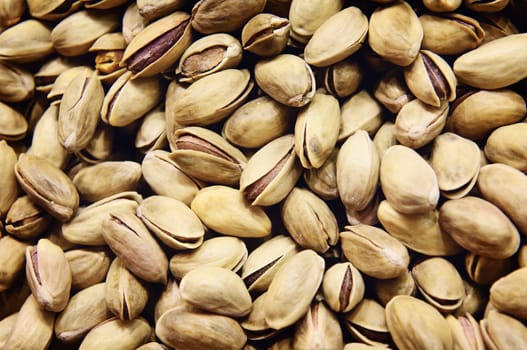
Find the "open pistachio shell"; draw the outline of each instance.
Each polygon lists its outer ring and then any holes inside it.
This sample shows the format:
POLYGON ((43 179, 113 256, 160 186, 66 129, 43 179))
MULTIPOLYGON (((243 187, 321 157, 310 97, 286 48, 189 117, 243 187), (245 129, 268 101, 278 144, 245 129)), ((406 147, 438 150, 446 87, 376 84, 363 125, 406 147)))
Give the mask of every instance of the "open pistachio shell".
POLYGON ((338 140, 340 141, 344 140, 360 129, 367 131, 372 137, 383 122, 383 110, 381 104, 364 89, 345 100, 341 108, 341 123, 338 140))
POLYGON ((54 52, 54 46, 52 42, 52 33, 48 27, 43 23, 37 20, 30 19, 20 22, 13 26, 6 29, 0 33, 0 59, 7 62, 20 63, 35 62, 54 52))
POLYGON ((5 140, 0 140, 0 162, 4 165, 0 170, 0 185, 3 190, 0 193, 0 217, 4 218, 17 198, 19 191, 16 175, 12 170, 17 162, 17 155, 15 151, 5 140))
POLYGON ((246 50, 260 56, 273 56, 279 54, 285 49, 290 33, 290 27, 289 20, 270 13, 260 13, 249 20, 243 28, 241 35, 242 46, 246 50))
POLYGON ((520 321, 512 317, 494 310, 489 312, 487 316, 483 319, 480 322, 481 335, 487 348, 492 350, 511 349, 521 349, 527 347, 527 327, 520 321))
POLYGON ((317 29, 330 17, 340 11, 343 6, 343 0, 328 0, 313 2, 308 2, 300 0, 290 0, 289 20, 291 25, 291 38, 302 44, 307 43, 317 29))
POLYGON ((308 348, 315 349, 342 349, 343 345, 343 339, 342 330, 337 316, 321 301, 315 301, 308 310, 305 316, 298 323, 293 336, 293 347, 300 349, 308 348))
POLYGON ((351 310, 363 299, 365 290, 365 284, 361 274, 350 262, 336 263, 326 271, 322 283, 322 289, 325 300, 331 309, 337 312, 347 312, 351 310))
POLYGON ((385 308, 373 299, 364 299, 352 310, 344 315, 345 326, 349 331, 353 338, 369 345, 378 346, 385 346, 390 341, 390 337, 386 323, 385 308))
POLYGON ((479 325, 472 315, 469 313, 459 316, 447 315, 446 319, 451 330, 454 344, 454 348, 457 348, 465 350, 484 350, 485 348, 481 334, 479 325))
POLYGON ((251 312, 246 316, 240 324, 244 330, 247 335, 248 339, 253 340, 263 340, 268 339, 272 337, 278 333, 278 332, 270 327, 265 320, 264 306, 265 300, 267 293, 263 293, 253 301, 251 312))
POLYGON ((241 2, 234 0, 200 0, 194 6, 192 10, 192 27, 201 34, 208 34, 222 32, 231 32, 240 28, 253 16, 263 11, 266 1, 264 0, 249 0, 241 2))
POLYGON ((11 107, 7 104, 0 102, 0 138, 5 141, 16 141, 24 138, 28 129, 28 124, 26 120, 23 115, 16 110, 11 107))

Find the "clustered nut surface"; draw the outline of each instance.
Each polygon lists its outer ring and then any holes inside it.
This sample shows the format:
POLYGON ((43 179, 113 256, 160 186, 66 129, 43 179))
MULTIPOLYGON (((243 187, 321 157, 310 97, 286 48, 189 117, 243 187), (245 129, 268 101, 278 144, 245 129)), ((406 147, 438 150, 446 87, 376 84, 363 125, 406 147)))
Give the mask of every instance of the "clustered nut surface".
POLYGON ((527 0, 0 0, 0 350, 381 350, 525 350, 527 344, 527 0))

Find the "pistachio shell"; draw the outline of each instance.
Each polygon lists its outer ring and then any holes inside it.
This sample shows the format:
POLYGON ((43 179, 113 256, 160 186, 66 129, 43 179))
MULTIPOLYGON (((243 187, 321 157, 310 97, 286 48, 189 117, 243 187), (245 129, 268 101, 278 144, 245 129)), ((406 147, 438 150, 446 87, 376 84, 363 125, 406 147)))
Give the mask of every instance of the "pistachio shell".
POLYGON ((194 6, 192 10, 192 27, 197 31, 203 34, 208 34, 220 32, 232 32, 242 27, 249 19, 263 10, 266 2, 265 0, 248 0, 241 3, 235 0, 200 0, 194 6))
POLYGON ((509 348, 513 349, 515 348, 520 349, 527 346, 527 327, 517 319, 495 311, 491 311, 484 319, 480 320, 481 333, 486 346, 490 349, 495 350, 507 349, 509 348))
POLYGON ((388 329, 386 325, 385 311, 384 307, 372 299, 363 299, 352 311, 345 314, 344 317, 345 325, 352 337, 367 344, 375 346, 385 346, 389 339, 388 329))
POLYGON ((0 291, 4 291, 9 289, 16 283, 18 278, 24 269, 26 263, 25 260, 25 254, 28 244, 20 241, 10 236, 0 237, 0 247, 4 253, 0 258, 0 291))
POLYGON ((0 185, 2 189, 0 192, 0 217, 4 218, 8 212, 11 206, 17 198, 19 191, 17 184, 17 180, 13 169, 17 161, 17 155, 12 147, 11 148, 5 140, 0 140, 0 161, 3 165, 0 169, 0 185))
POLYGON ((62 19, 72 13, 80 9, 82 5, 81 0, 68 1, 64 0, 53 0, 49 1, 31 0, 27 0, 28 7, 30 14, 34 17, 45 20, 50 20, 54 21, 62 19))
POLYGON ((73 249, 64 253, 68 261, 72 275, 72 288, 78 290, 87 288, 100 282, 104 281, 111 262, 109 252, 102 249, 93 249, 82 248, 78 249, 73 249))
POLYGON ((413 296, 416 294, 417 290, 415 282, 410 271, 407 270, 395 279, 375 280, 375 291, 376 295, 381 303, 385 305, 393 298, 398 295, 404 295, 413 296))
POLYGON ((374 91, 374 95, 377 100, 392 113, 399 113, 399 112, 403 106, 415 98, 410 92, 404 81, 401 67, 390 70, 382 75, 381 79, 376 87, 374 91))
POLYGON ((485 155, 491 162, 502 163, 509 165, 523 172, 527 171, 527 156, 526 147, 527 123, 522 122, 503 126, 493 131, 487 140, 484 149, 485 155))
POLYGON ((523 267, 516 270, 497 280, 490 288, 490 300, 495 307, 500 311, 511 315, 521 320, 527 320, 527 309, 523 301, 526 299, 525 290, 522 286, 527 282, 527 268, 523 267))
POLYGON ((16 141, 24 138, 26 134, 28 128, 28 124, 24 116, 17 111, 6 104, 0 102, 0 138, 6 141, 16 141))
POLYGON ((382 123, 383 119, 383 111, 381 106, 367 91, 363 89, 346 100, 341 107, 341 123, 338 140, 344 140, 360 129, 367 131, 371 136, 375 133, 382 123))
POLYGON ((0 63, 0 100, 7 102, 19 102, 27 99, 31 97, 35 88, 35 84, 33 76, 30 72, 26 70, 7 63, 0 63))
POLYGON ((151 327, 144 318, 140 317, 133 320, 125 321, 117 319, 110 319, 99 324, 89 331, 81 343, 79 349, 81 350, 96 349, 125 349, 136 348, 145 343, 150 339, 152 332, 151 327))
POLYGON ((307 43, 316 30, 318 28, 330 17, 340 11, 343 6, 343 1, 341 0, 334 1, 330 0, 311 2, 307 2, 300 0, 290 0, 289 20, 291 25, 291 37, 300 43, 307 43))
POLYGON ((240 324, 244 330, 247 335, 248 339, 253 340, 263 340, 271 338, 278 333, 275 329, 270 328, 265 319, 264 306, 267 293, 265 292, 254 300, 251 311, 243 320, 240 324))
POLYGON ((479 256, 473 253, 467 253, 465 257, 465 268, 471 280, 479 284, 486 285, 490 285, 498 279, 508 274, 513 268, 513 258, 501 259, 495 259, 479 256))
POLYGON ((293 338, 293 347, 300 349, 304 348, 317 349, 342 349, 343 345, 343 340, 342 331, 336 315, 328 309, 322 301, 317 301, 312 304, 303 318, 299 322, 295 330, 293 338))
POLYGON ((337 98, 346 98, 356 92, 363 78, 363 72, 357 61, 347 59, 331 65, 324 70, 324 86, 327 91, 337 98))
POLYGON ((479 326, 477 322, 469 312, 461 316, 456 317, 452 315, 445 316, 451 330, 454 344, 454 348, 465 349, 481 350, 485 349, 479 326))
POLYGON ((244 49, 260 56, 273 56, 279 54, 285 49, 290 33, 290 27, 289 20, 270 13, 260 13, 250 19, 243 28, 241 36, 242 45, 244 49))
POLYGON ((0 60, 10 62, 19 63, 34 62, 39 60, 50 54, 54 51, 54 46, 52 42, 51 30, 43 23, 37 20, 29 19, 21 22, 11 27, 6 29, 0 33, 0 60))
POLYGON ((350 262, 336 263, 326 271, 322 283, 322 291, 325 299, 331 309, 337 312, 347 312, 351 310, 363 299, 365 290, 365 284, 361 274, 350 262))

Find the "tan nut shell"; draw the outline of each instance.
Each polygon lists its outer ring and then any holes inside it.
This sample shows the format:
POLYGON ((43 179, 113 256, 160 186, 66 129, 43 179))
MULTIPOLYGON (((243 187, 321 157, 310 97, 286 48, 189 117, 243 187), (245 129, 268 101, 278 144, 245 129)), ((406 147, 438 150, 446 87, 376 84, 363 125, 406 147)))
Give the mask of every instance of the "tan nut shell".
POLYGON ((124 321, 117 319, 112 319, 102 322, 88 332, 80 345, 79 350, 102 349, 115 349, 117 343, 122 349, 131 348, 135 348, 147 342, 150 338, 152 333, 152 329, 148 323, 144 318, 140 317, 129 321, 124 321))
POLYGON ((351 310, 363 299, 365 290, 365 284, 361 274, 350 262, 345 262, 341 263, 338 263, 332 266, 325 272, 322 283, 322 291, 326 302, 333 311, 340 312, 347 312, 351 310))
POLYGON ((511 166, 523 172, 527 172, 527 123, 522 122, 503 126, 493 131, 487 140, 484 149, 485 155, 490 162, 503 163, 511 166))
POLYGON ((498 310, 513 316, 521 320, 527 320, 527 308, 524 302, 527 296, 526 290, 523 286, 527 283, 527 266, 516 270, 497 280, 490 288, 490 301, 498 310))

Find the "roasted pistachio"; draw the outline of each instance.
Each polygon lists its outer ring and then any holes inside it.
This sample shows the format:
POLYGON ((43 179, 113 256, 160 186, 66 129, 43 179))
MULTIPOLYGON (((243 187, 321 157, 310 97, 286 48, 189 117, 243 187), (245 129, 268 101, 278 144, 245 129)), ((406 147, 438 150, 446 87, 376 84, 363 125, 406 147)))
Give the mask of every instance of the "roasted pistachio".
POLYGON ((481 333, 486 346, 490 349, 495 349, 499 350, 511 348, 524 348, 527 344, 527 327, 517 319, 498 312, 493 310, 489 312, 487 316, 483 319, 480 322, 481 333))
POLYGON ((5 221, 5 230, 15 237, 24 240, 35 238, 42 234, 48 227, 51 220, 50 216, 37 206, 26 196, 21 196, 11 206, 7 214, 5 221))
POLYGON ((275 336, 279 332, 271 328, 267 323, 265 319, 264 306, 267 293, 263 292, 265 293, 262 294, 254 300, 252 306, 251 311, 240 323, 246 334, 248 339, 253 340, 264 340, 269 339, 275 336))
POLYGON ((490 285, 498 279, 508 274, 513 268, 513 258, 501 259, 495 259, 479 256, 473 253, 468 253, 465 257, 465 269, 470 278, 476 283, 486 285, 490 285))
POLYGON ((19 22, 27 6, 25 1, 19 0, 9 0, 2 3, 0 7, 0 29, 3 29, 19 22))
POLYGON ((3 253, 0 257, 0 291, 4 291, 13 286, 17 279, 24 270, 25 262, 25 254, 28 244, 17 240, 9 236, 0 237, 0 247, 3 253))
POLYGON ((338 140, 344 140, 360 129, 367 131, 371 136, 375 133, 382 123, 383 115, 383 111, 381 105, 364 89, 345 100, 341 108, 341 123, 338 140))
POLYGON ((241 3, 235 0, 228 0, 224 1, 216 0, 200 0, 194 6, 192 10, 192 18, 191 22, 194 29, 200 33, 205 34, 234 31, 240 28, 253 16, 263 11, 266 1, 264 0, 248 0, 241 3))
POLYGON ((386 323, 385 308, 372 299, 363 299, 352 311, 345 314, 344 319, 345 325, 352 337, 359 341, 363 342, 369 345, 384 346, 390 341, 390 337, 386 323))
POLYGON ((520 286, 525 285, 527 278, 527 268, 523 267, 513 271, 494 282, 490 289, 490 302, 500 311, 509 314, 521 320, 527 320, 527 309, 522 301, 525 300, 525 289, 520 286))
POLYGON ((0 140, 0 163, 4 165, 0 169, 0 185, 3 191, 0 191, 0 217, 4 218, 8 212, 11 206, 17 198, 19 191, 17 184, 17 180, 13 170, 14 167, 17 162, 17 155, 14 150, 5 140, 0 140))
POLYGON ((336 263, 326 271, 322 283, 322 289, 325 300, 330 308, 337 312, 347 312, 351 310, 363 299, 365 290, 365 284, 361 274, 350 262, 336 263))
POLYGON ((316 349, 342 349, 343 345, 343 340, 342 331, 337 317, 326 307, 324 303, 320 301, 316 301, 311 306, 304 317, 299 322, 295 330, 293 338, 293 347, 301 349, 305 348, 316 349))
POLYGON ((35 86, 35 82, 32 74, 20 67, 6 63, 0 63, 0 100, 8 102, 19 102, 27 99, 32 96, 35 86))
POLYGON ((100 323, 89 331, 82 341, 79 347, 80 350, 99 349, 127 349, 136 348, 150 340, 152 332, 152 328, 144 318, 140 317, 133 320, 125 321, 113 318, 100 323))
POLYGON ((450 327, 454 344, 454 348, 458 348, 462 350, 482 350, 485 348, 478 323, 469 312, 461 316, 448 315, 446 319, 450 327))
POLYGON ((287 18, 283 18, 271 13, 260 13, 250 19, 243 28, 241 35, 241 41, 244 49, 260 56, 273 56, 279 54, 285 49, 290 33, 290 25, 287 18))
POLYGON ((325 163, 319 168, 306 169, 303 176, 306 183, 310 190, 325 200, 330 200, 338 198, 338 189, 336 175, 336 165, 338 157, 338 148, 335 148, 329 156, 325 163))
POLYGON ((330 17, 340 11, 343 6, 343 1, 341 0, 334 1, 328 0, 313 2, 305 2, 301 0, 290 0, 289 18, 291 29, 291 38, 302 44, 307 43, 317 29, 330 17))
POLYGON ((23 139, 26 135, 28 124, 24 116, 14 109, 8 105, 0 101, 0 137, 3 142, 8 141, 15 141, 23 139))
POLYGON ((346 98, 356 92, 363 79, 364 72, 356 61, 347 59, 327 67, 324 72, 324 86, 327 91, 338 98, 346 98))
POLYGON ((491 162, 502 163, 509 165, 523 172, 527 171, 527 152, 525 152, 525 136, 527 133, 527 123, 521 122, 500 127, 492 132, 486 142, 484 149, 485 155, 491 162))
POLYGON ((398 277, 393 279, 375 280, 375 289, 376 295, 381 303, 385 305, 393 298, 398 295, 403 295, 414 296, 417 292, 417 288, 414 280, 410 271, 407 270, 398 277))
POLYGON ((27 19, 11 27, 6 29, 0 33, 0 58, 3 61, 18 63, 35 62, 45 57, 50 54, 56 49, 52 42, 52 37, 50 29, 42 22, 32 19, 27 19))
POLYGON ((155 19, 163 16, 169 14, 175 10, 179 10, 186 4, 187 0, 138 0, 137 3, 138 10, 142 17, 149 20, 155 19))
POLYGON ((104 281, 106 275, 110 266, 110 256, 107 250, 99 248, 80 248, 78 249, 74 249, 64 252, 69 264, 72 276, 72 289, 82 290, 98 283, 104 281))

